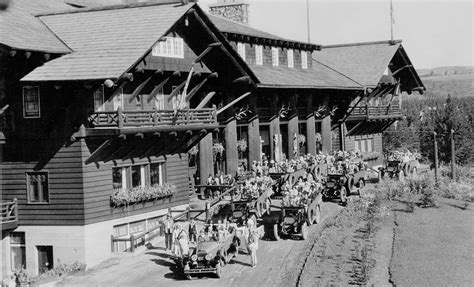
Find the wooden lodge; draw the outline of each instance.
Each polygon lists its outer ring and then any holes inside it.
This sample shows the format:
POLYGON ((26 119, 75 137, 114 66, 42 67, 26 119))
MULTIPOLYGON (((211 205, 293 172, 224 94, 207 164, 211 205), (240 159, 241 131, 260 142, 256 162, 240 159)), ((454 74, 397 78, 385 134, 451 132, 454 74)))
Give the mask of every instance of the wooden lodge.
POLYGON ((182 210, 188 206, 193 183, 203 183, 211 173, 236 173, 239 167, 263 159, 290 159, 306 153, 330 152, 341 149, 381 153, 381 133, 400 117, 399 94, 424 89, 400 42, 381 42, 326 46, 289 40, 206 13, 195 3, 142 3, 101 7, 64 4, 63 0, 49 1, 35 7, 24 0, 15 0, 7 10, 0 13, 2 23, 0 35, 0 107, 6 107, 0 114, 0 144, 2 148, 1 177, 2 207, 2 258, 4 275, 23 266, 33 274, 45 272, 57 263, 84 262, 90 267, 108 258, 112 252, 129 250, 131 245, 111 242, 111 238, 125 238, 155 229, 169 209, 182 210), (152 191, 155 197, 136 201, 132 195, 137 190, 152 191))

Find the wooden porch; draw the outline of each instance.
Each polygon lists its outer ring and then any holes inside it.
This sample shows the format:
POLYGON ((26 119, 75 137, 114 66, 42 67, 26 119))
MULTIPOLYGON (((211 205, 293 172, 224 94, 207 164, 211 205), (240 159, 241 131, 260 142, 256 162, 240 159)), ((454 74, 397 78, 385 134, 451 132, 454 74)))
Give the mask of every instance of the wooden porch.
POLYGON ((15 229, 18 225, 18 205, 17 200, 16 198, 11 201, 5 202, 0 203, 1 207, 1 219, 2 231, 5 230, 15 229))
POLYGON ((384 120, 393 119, 391 120, 401 119, 403 116, 400 109, 398 105, 390 106, 373 106, 366 105, 362 106, 355 106, 346 121, 376 120, 384 120))

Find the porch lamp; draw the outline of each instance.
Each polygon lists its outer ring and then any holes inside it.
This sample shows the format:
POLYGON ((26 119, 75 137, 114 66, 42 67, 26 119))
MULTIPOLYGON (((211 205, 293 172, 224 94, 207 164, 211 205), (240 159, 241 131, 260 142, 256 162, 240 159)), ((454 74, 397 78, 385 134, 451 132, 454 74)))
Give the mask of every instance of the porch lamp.
POLYGON ((114 82, 110 79, 108 79, 104 81, 104 85, 108 88, 110 88, 114 86, 114 82))

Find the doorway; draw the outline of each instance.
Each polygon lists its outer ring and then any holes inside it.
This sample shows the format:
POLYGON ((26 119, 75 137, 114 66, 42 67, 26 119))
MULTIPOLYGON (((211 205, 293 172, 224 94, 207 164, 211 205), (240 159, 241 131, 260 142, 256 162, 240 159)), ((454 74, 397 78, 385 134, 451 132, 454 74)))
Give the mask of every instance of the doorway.
POLYGON ((39 274, 42 274, 50 270, 54 267, 53 254, 53 247, 51 246, 37 246, 38 262, 39 274))

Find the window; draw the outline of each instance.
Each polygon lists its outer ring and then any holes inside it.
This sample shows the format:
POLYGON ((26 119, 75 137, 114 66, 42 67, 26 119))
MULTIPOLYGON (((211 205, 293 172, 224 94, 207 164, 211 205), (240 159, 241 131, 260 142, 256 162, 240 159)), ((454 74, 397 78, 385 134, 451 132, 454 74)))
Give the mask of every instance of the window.
POLYGON ((25 233, 23 232, 11 232, 10 235, 10 240, 11 262, 11 267, 12 271, 16 270, 17 269, 26 268, 26 261, 25 238, 25 233))
POLYGON ((294 53, 293 49, 288 49, 287 51, 288 67, 290 68, 294 68, 294 53))
POLYGON ((130 188, 149 185, 153 185, 157 184, 160 185, 165 182, 164 169, 164 163, 160 162, 161 163, 153 163, 149 164, 135 165, 124 167, 120 167, 112 168, 112 177, 113 189, 130 188))
POLYGON ((367 146, 366 144, 367 148, 367 152, 371 152, 375 151, 373 149, 373 139, 371 138, 372 139, 367 139, 367 146))
POLYGON ((102 84, 94 93, 94 111, 104 111, 104 88, 102 84))
POLYGON ((356 139, 354 142, 354 147, 355 151, 366 152, 372 152, 374 151, 374 147, 373 138, 370 138, 366 139, 356 139))
POLYGON ((276 47, 272 47, 272 66, 279 66, 279 49, 276 47))
POLYGON ((255 45, 256 62, 257 65, 263 65, 263 46, 261 45, 255 45))
POLYGON ((31 203, 48 203, 49 201, 48 173, 46 172, 27 172, 26 177, 27 175, 27 185, 28 201, 31 203))
POLYGON ((245 62, 246 59, 245 43, 242 43, 238 42, 237 45, 238 54, 239 54, 245 62))
POLYGON ((159 42, 153 47, 152 52, 152 56, 170 57, 177 58, 184 58, 184 43, 182 38, 174 37, 165 37, 165 39, 164 40, 159 42))
POLYGON ((23 89, 23 112, 24 118, 39 118, 40 116, 40 98, 39 87, 37 86, 24 86, 23 89))
POLYGON ((301 64, 303 69, 307 69, 308 67, 308 63, 307 52, 305 51, 301 51, 301 64))

